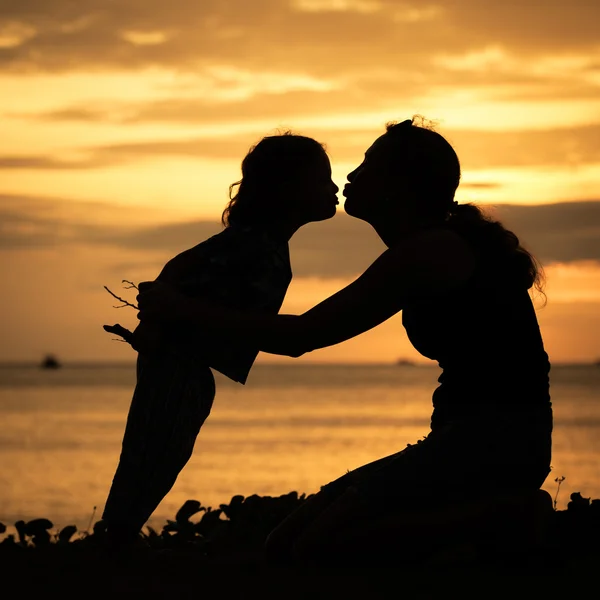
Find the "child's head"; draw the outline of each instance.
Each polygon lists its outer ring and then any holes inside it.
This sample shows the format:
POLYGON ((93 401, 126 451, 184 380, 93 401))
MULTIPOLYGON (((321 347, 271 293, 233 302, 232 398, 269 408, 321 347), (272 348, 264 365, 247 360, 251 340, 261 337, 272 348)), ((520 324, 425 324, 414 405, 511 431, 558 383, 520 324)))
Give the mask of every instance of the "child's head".
POLYGON ((264 225, 293 220, 299 225, 332 217, 336 211, 338 188, 331 178, 331 166, 324 146, 312 138, 287 132, 277 135, 267 136, 251 148, 242 162, 242 179, 229 187, 230 200, 221 217, 224 225, 264 225))

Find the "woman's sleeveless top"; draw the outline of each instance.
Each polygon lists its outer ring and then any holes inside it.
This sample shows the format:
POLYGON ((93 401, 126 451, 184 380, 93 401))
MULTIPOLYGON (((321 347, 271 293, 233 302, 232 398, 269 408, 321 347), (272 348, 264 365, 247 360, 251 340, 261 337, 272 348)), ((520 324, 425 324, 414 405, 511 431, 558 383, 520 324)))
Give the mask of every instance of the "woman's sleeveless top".
MULTIPOLYGON (((219 305, 238 309, 278 314, 292 278, 288 245, 274 240, 263 231, 234 226, 230 226, 193 248, 182 253, 167 263, 159 277, 169 281, 177 280, 180 291, 192 297, 198 297, 219 305)), ((210 343, 200 338, 197 332, 192 330, 171 333, 171 342, 202 366, 210 366, 231 379, 244 384, 258 353, 258 349, 241 341, 215 340, 211 338, 210 343)))
POLYGON ((439 363, 442 373, 438 380, 440 384, 433 394, 432 430, 456 420, 474 418, 493 418, 493 414, 550 408, 549 376, 550 366, 544 347, 533 303, 527 290, 511 281, 510 277, 480 268, 461 289, 429 301, 421 301, 408 306, 403 311, 403 324, 411 342, 421 354, 439 363))

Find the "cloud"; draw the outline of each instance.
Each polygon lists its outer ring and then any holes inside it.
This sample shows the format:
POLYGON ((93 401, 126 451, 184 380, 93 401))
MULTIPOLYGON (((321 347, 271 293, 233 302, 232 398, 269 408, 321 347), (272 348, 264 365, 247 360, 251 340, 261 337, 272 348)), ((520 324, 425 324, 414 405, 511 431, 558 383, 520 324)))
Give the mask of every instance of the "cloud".
POLYGON ((590 125, 580 127, 565 127, 542 130, 491 131, 460 130, 447 132, 447 137, 454 146, 464 166, 470 169, 493 167, 550 166, 565 167, 600 162, 600 125, 590 125))
MULTIPOLYGON (((32 247, 48 247, 68 244, 103 245, 121 249, 147 253, 147 263, 159 265, 175 254, 198 243, 221 230, 221 225, 216 221, 199 221, 148 226, 136 226, 126 219, 122 219, 119 210, 100 204, 90 209, 85 219, 80 207, 68 212, 78 218, 61 216, 59 208, 73 203, 41 199, 0 196, 0 249, 7 251, 15 248, 32 247), (98 224, 90 220, 98 213, 99 206, 112 215, 111 223, 98 224)), ((524 245, 546 264, 588 260, 600 261, 600 201, 587 201, 530 206, 514 205, 498 205, 492 213, 518 235, 524 245)), ((290 245, 294 275, 300 277, 336 278, 353 276, 363 271, 384 249, 382 242, 368 224, 349 217, 341 211, 334 219, 305 226, 293 238, 290 245)))
MULTIPOLYGON (((600 261, 600 201, 588 201, 531 206, 513 205, 498 205, 492 213, 517 234, 522 242, 544 264, 589 260, 600 261)), ((299 231, 292 240, 290 246, 296 276, 341 277, 361 273, 384 249, 383 244, 370 227, 361 221, 340 214, 332 220, 307 226, 299 231)))
POLYGON ((540 206, 504 205, 497 208, 498 214, 507 227, 512 228, 526 246, 544 263, 567 262, 586 260, 600 260, 600 201, 590 201, 588 202, 578 202, 560 203, 540 206))
POLYGON ((478 0, 452 0, 442 3, 381 0, 245 0, 189 2, 185 0, 131 0, 123 4, 93 0, 26 0, 0 3, 0 65, 6 82, 46 75, 43 86, 61 82, 43 101, 26 103, 26 108, 5 99, 5 116, 15 129, 28 119, 43 132, 77 132, 77 139, 108 139, 106 131, 115 131, 115 142, 100 146, 69 149, 70 154, 20 154, 8 149, 0 159, 0 169, 86 170, 123 164, 163 155, 239 160, 259 134, 279 125, 297 128, 328 143, 334 160, 356 161, 383 127, 385 117, 401 119, 422 110, 431 118, 444 117, 463 130, 448 130, 466 168, 578 164, 599 162, 600 126, 534 131, 550 124, 598 121, 599 57, 595 24, 600 16, 600 5, 580 0, 567 5, 551 0, 542 9, 513 1, 492 4, 478 0), (49 74, 103 74, 108 83, 82 87, 80 95, 72 93, 77 84, 49 74), (144 141, 119 143, 139 133, 144 141), (489 130, 503 128, 523 130, 516 134, 489 130), (125 76, 142 84, 129 89, 125 76), (71 101, 58 102, 62 89, 71 101), (148 142, 148 131, 156 132, 158 138, 148 142), (177 132, 187 139, 166 137, 177 132), (130 100, 146 96, 146 102, 130 100))
POLYGON ((19 248, 44 248, 76 242, 94 243, 106 238, 106 232, 102 228, 88 223, 69 223, 62 219, 50 216, 38 216, 8 209, 0 208, 0 250, 7 250, 19 248))
POLYGON ((77 160, 62 159, 50 156, 38 155, 12 156, 0 156, 0 170, 14 169, 63 170, 77 170, 104 167, 124 161, 120 160, 107 160, 99 156, 91 158, 85 158, 77 160))
POLYGON ((600 6, 585 0, 577 0, 572 4, 567 4, 560 0, 548 0, 542 5, 514 0, 491 4, 483 0, 451 0, 443 4, 454 27, 473 39, 499 41, 505 44, 517 47, 524 51, 545 48, 596 46, 593 22, 600 16, 600 6))
MULTIPOLYGON (((581 127, 566 127, 543 130, 495 131, 437 128, 454 146, 465 170, 511 167, 552 166, 561 168, 600 163, 600 124, 581 127)), ((263 130, 259 135, 258 128, 249 131, 235 132, 224 135, 209 135, 181 138, 182 137, 71 148, 69 158, 47 155, 0 156, 0 169, 84 170, 137 162, 160 157, 186 157, 198 159, 241 161, 250 148, 264 135, 276 133, 277 129, 263 130)), ((353 130, 290 126, 293 131, 314 137, 326 145, 334 162, 359 163, 366 150, 385 130, 383 121, 378 128, 353 130)), ((487 186, 496 184, 490 181, 487 186)))
POLYGON ((19 248, 49 248, 74 244, 94 245, 99 244, 112 244, 122 247, 130 232, 145 231, 145 223, 156 222, 157 212, 146 207, 121 207, 108 202, 84 202, 65 198, 43 197, 12 194, 0 194, 0 251, 8 251, 19 248))
MULTIPOLYGON (((184 98, 172 98, 140 104, 115 102, 98 104, 98 106, 82 105, 68 106, 36 115, 16 115, 25 118, 64 122, 114 122, 123 124, 156 123, 178 123, 205 124, 241 122, 251 119, 261 119, 276 122, 282 118, 287 120, 317 113, 323 114, 376 109, 393 109, 397 101, 397 91, 393 89, 382 90, 375 99, 359 86, 322 90, 260 91, 252 92, 241 98, 227 98, 203 95, 184 98)), ((405 95, 411 90, 404 89, 405 95)))
POLYGON ((183 84, 162 87, 170 97, 151 100, 144 103, 118 100, 95 101, 88 99, 81 103, 59 107, 39 113, 17 113, 10 115, 25 119, 60 122, 113 123, 135 125, 143 123, 190 124, 238 123, 250 120, 265 120, 296 119, 314 114, 335 116, 342 113, 397 111, 399 106, 419 106, 428 94, 451 95, 459 87, 467 88, 472 94, 479 94, 482 100, 514 101, 560 99, 596 100, 598 96, 598 82, 578 80, 575 76, 577 69, 570 68, 571 81, 551 73, 543 76, 532 72, 519 72, 521 65, 515 64, 514 69, 499 71, 490 69, 474 74, 467 71, 449 71, 433 67, 429 77, 425 78, 406 67, 393 67, 382 72, 362 73, 358 70, 354 75, 320 80, 316 78, 285 76, 280 73, 258 72, 234 72, 225 77, 218 70, 183 84))
POLYGON ((600 7, 588 0, 575 0, 568 4, 558 0, 549 0, 542 6, 513 0, 493 4, 482 0, 449 0, 443 3, 352 0, 320 1, 243 0, 190 2, 186 0, 130 0, 126 3, 106 2, 99 0, 10 0, 0 5, 0 17, 7 42, 0 45, 0 63, 14 70, 75 70, 85 68, 117 68, 139 69, 155 65, 194 70, 208 64, 234 64, 252 69, 263 68, 266 63, 275 70, 335 73, 357 70, 366 63, 386 67, 409 62, 418 68, 425 66, 423 58, 437 51, 460 53, 492 44, 509 47, 522 54, 595 48, 597 41, 597 23, 600 17, 600 7))

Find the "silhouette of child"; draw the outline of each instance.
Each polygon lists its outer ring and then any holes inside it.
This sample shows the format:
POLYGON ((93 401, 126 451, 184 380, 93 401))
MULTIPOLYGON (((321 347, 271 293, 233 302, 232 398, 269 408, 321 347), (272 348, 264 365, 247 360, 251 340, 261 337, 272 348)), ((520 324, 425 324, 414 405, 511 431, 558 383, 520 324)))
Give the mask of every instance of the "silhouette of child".
MULTIPOLYGON (((189 298, 201 296, 223 306, 276 314, 280 308, 292 277, 289 255, 288 242, 297 229, 307 223, 331 218, 336 211, 338 189, 331 179, 331 167, 325 148, 313 139, 288 132, 263 138, 242 161, 242 179, 230 187, 230 201, 222 216, 223 231, 168 261, 156 280, 170 284, 189 298)), ((213 369, 244 385, 258 353, 256 345, 198 336, 193 328, 168 326, 141 322, 133 334, 119 325, 103 327, 108 331, 121 335, 138 351, 137 380, 127 421, 119 463, 102 517, 111 538, 116 542, 133 539, 174 484, 178 475, 191 456, 196 438, 211 409, 215 393, 213 369)), ((150 287, 152 283, 140 284, 140 293, 150 287)))

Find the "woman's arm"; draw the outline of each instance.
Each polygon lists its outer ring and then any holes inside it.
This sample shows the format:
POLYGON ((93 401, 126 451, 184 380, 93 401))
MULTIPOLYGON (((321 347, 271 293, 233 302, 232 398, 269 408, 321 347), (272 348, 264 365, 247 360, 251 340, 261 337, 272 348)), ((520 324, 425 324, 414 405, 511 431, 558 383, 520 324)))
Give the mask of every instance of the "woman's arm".
POLYGON ((181 321, 201 330, 204 334, 243 340, 265 352, 296 357, 313 350, 342 342, 375 327, 397 313, 410 301, 425 297, 440 296, 463 283, 472 273, 474 259, 466 242, 452 232, 442 230, 424 232, 386 251, 354 282, 301 315, 269 315, 255 312, 232 310, 182 296, 167 286, 151 284, 140 288, 138 299, 140 320, 160 319, 181 321))

